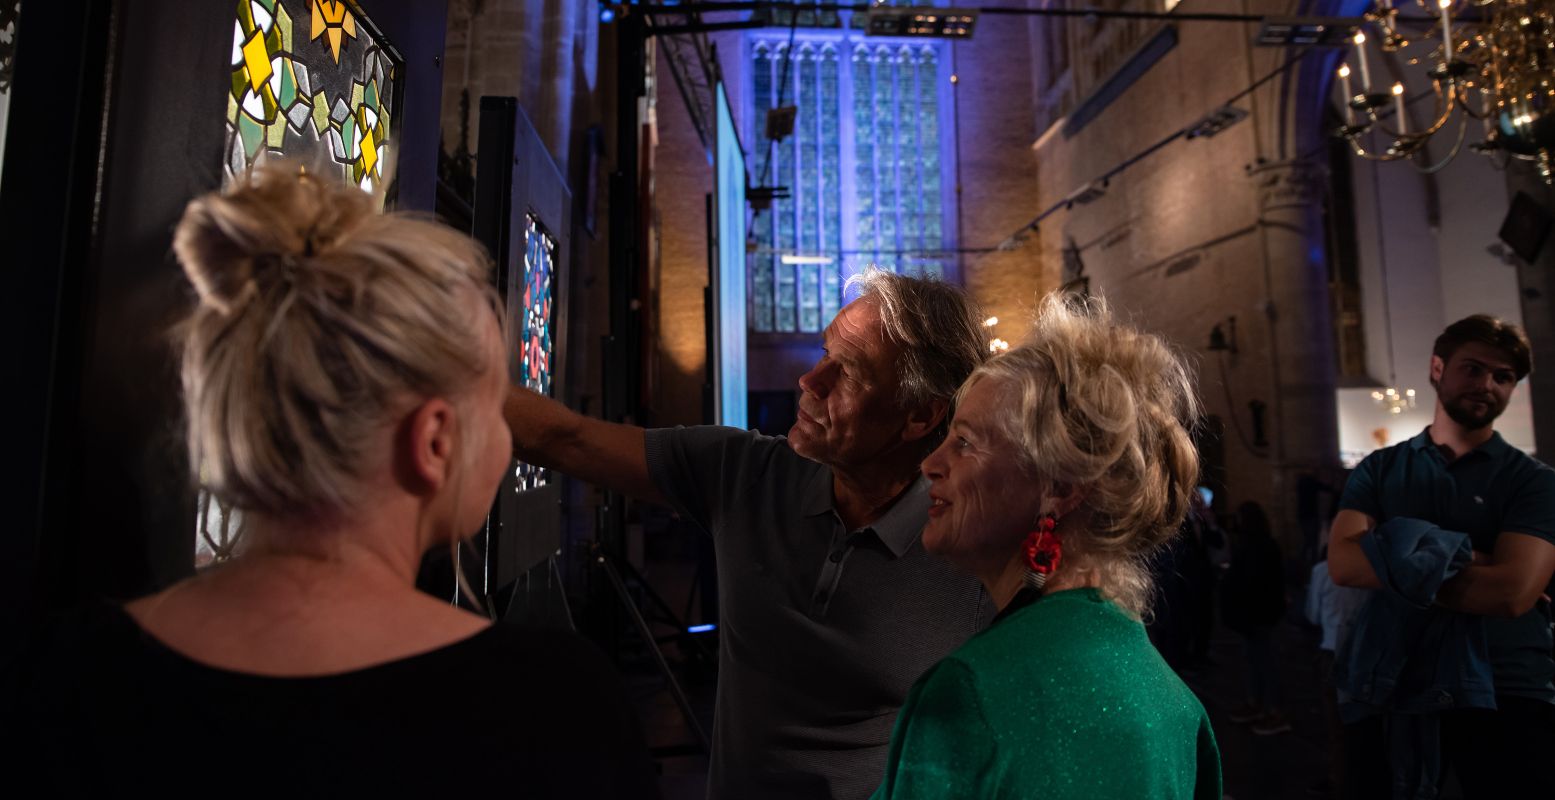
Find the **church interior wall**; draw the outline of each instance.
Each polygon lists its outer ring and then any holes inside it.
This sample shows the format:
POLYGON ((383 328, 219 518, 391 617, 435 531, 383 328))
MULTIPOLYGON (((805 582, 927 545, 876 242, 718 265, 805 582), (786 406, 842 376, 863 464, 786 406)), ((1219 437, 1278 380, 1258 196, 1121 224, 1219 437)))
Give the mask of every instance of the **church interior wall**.
MULTIPOLYGON (((1101 198, 1057 213, 1044 223, 1039 235, 1044 261, 1061 262, 1063 248, 1076 246, 1092 292, 1106 296, 1121 316, 1174 342, 1195 369, 1204 409, 1223 423, 1224 475, 1233 476, 1216 507, 1227 510, 1248 499, 1269 505, 1275 500, 1271 464, 1279 431, 1273 429, 1274 380, 1270 344, 1270 313, 1288 299, 1270 296, 1264 238, 1259 227, 1259 195, 1245 169, 1258 158, 1256 123, 1245 121, 1211 138, 1175 141, 1110 180, 1101 198), (1234 315, 1237 354, 1208 351, 1210 331, 1234 315), (1271 446, 1258 447, 1249 401, 1265 403, 1264 433, 1271 446)), ((1069 138, 1060 130, 1046 131, 1036 148, 1041 208, 1055 203, 1116 165, 1216 107, 1251 82, 1249 60, 1238 30, 1219 25, 1178 25, 1178 44, 1077 134, 1069 138)), ((1070 54, 1072 63, 1109 56, 1079 48, 1070 54)), ((1076 86, 1082 98, 1089 87, 1076 86)))

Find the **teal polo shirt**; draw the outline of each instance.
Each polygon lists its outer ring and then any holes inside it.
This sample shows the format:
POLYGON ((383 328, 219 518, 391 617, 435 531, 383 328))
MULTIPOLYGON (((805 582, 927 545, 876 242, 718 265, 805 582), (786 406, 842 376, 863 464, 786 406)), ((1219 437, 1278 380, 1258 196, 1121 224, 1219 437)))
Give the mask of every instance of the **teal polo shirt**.
MULTIPOLYGON (((1429 427, 1408 441, 1372 453, 1354 470, 1344 490, 1340 507, 1370 515, 1378 524, 1397 517, 1421 519, 1446 530, 1468 534, 1476 551, 1491 553, 1502 532, 1524 533, 1555 544, 1555 470, 1507 444, 1499 434, 1450 463, 1429 437, 1429 427)), ((1497 695, 1534 698, 1555 704, 1555 666, 1548 604, 1541 600, 1534 609, 1517 618, 1485 617, 1497 695)))

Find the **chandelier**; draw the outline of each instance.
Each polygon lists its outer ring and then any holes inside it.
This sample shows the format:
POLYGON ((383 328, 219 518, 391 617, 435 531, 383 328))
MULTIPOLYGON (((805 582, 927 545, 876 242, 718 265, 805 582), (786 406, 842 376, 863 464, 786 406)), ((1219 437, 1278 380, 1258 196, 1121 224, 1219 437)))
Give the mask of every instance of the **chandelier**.
POLYGON ((1431 173, 1458 155, 1474 122, 1480 123, 1482 140, 1469 147, 1496 159, 1503 168, 1512 159, 1532 161, 1546 182, 1552 182, 1552 160, 1555 156, 1555 0, 1415 0, 1428 16, 1401 17, 1391 0, 1378 0, 1353 38, 1353 71, 1349 60, 1337 69, 1345 98, 1345 124, 1338 132, 1361 157, 1385 162, 1415 157, 1432 137, 1446 129, 1454 143, 1437 163, 1418 166, 1431 173), (1409 56, 1407 64, 1425 64, 1435 101, 1432 122, 1423 128, 1412 128, 1405 112, 1405 87, 1398 81, 1388 86, 1374 81, 1367 55, 1369 49, 1409 56), (1379 132, 1388 145, 1380 150, 1366 146, 1366 135, 1379 132))
POLYGON ((1370 394, 1374 401, 1392 414, 1402 414, 1405 410, 1416 406, 1416 390, 1410 388, 1401 393, 1397 388, 1389 387, 1384 390, 1374 391, 1370 394))

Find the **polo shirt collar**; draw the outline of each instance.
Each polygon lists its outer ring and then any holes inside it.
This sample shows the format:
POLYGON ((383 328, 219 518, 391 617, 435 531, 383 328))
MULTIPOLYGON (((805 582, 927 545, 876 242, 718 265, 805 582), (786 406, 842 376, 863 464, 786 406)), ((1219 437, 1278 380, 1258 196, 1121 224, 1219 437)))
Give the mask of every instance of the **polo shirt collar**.
MULTIPOLYGON (((898 500, 881 518, 868 526, 896 557, 904 556, 921 535, 931 500, 929 496, 930 480, 920 475, 898 500)), ((811 478, 805 489, 802 509, 806 517, 835 512, 833 489, 833 474, 830 468, 822 466, 811 478)))
POLYGON ((814 516, 834 511, 833 492, 833 473, 829 467, 822 465, 812 475, 804 491, 802 513, 806 516, 814 516))
POLYGON ((921 474, 897 502, 878 520, 869 526, 897 558, 905 555, 922 533, 931 500, 929 496, 930 481, 921 474))
POLYGON ((1490 438, 1476 449, 1477 452, 1482 452, 1494 459, 1500 458, 1506 454, 1511 446, 1505 442, 1498 432, 1493 432, 1490 438))
MULTIPOLYGON (((1498 459, 1505 455, 1510 447, 1498 432, 1493 431, 1491 437, 1469 453, 1481 453, 1493 459, 1498 459)), ((1418 450, 1435 449, 1435 444, 1429 436, 1430 428, 1428 425, 1422 432, 1410 440, 1411 449, 1418 450)))

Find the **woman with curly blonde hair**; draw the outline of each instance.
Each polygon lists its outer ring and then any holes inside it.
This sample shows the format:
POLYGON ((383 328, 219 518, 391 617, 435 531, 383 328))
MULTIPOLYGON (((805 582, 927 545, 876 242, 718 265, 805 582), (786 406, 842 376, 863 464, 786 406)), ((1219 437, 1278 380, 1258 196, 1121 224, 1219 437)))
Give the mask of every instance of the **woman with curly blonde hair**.
POLYGON ((925 547, 980 578, 1001 611, 994 624, 930 670, 916 684, 896 723, 885 778, 875 798, 1220 798, 1219 754, 1204 708, 1152 647, 1141 622, 1151 592, 1145 559, 1174 535, 1188 508, 1199 464, 1188 430, 1198 411, 1187 370, 1161 339, 1113 322, 1106 303, 1051 296, 1044 300, 1028 341, 978 368, 962 387, 948 438, 922 465, 933 500, 923 538, 925 547))

